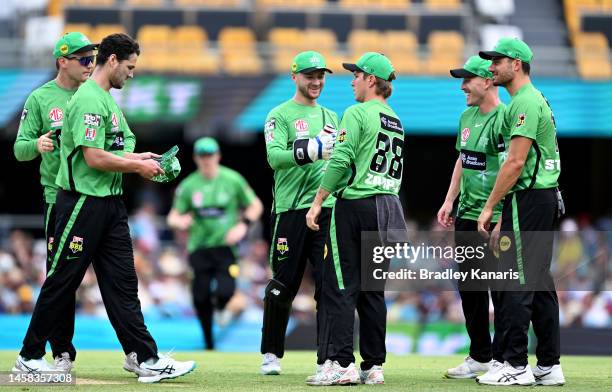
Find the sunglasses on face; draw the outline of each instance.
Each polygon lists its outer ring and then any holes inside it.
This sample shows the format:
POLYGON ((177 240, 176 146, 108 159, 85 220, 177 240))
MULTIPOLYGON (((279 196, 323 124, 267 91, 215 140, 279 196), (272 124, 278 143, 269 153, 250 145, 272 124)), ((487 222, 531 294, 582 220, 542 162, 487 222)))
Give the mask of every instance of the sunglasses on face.
POLYGON ((85 67, 94 62, 95 58, 95 56, 91 55, 93 56, 77 57, 64 57, 70 60, 76 60, 78 61, 80 65, 85 67))

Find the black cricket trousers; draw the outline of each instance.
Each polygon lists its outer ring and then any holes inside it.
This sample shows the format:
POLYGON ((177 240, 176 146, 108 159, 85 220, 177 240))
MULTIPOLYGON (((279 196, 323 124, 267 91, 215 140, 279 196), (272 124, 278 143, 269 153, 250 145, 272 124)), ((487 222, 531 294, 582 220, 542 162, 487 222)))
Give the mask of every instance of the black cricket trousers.
POLYGON ((157 358, 157 345, 145 326, 138 296, 138 283, 134 263, 132 244, 129 231, 127 211, 120 196, 96 197, 61 190, 58 194, 56 208, 55 242, 57 246, 47 277, 43 285, 28 328, 20 355, 28 359, 36 359, 45 355, 45 343, 52 335, 55 328, 72 315, 65 313, 79 286, 90 263, 93 263, 99 286, 108 316, 125 353, 136 352, 140 363, 150 358, 157 358))

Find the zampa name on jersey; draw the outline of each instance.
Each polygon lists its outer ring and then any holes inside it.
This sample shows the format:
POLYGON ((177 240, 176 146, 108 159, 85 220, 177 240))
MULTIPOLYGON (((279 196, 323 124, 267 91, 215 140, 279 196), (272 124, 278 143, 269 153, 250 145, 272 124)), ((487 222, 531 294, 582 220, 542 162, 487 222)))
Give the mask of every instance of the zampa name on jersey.
POLYGON ((367 178, 366 176, 365 184, 374 186, 378 188, 382 188, 384 190, 389 191, 398 192, 400 187, 401 181, 383 176, 370 173, 367 173, 367 178))

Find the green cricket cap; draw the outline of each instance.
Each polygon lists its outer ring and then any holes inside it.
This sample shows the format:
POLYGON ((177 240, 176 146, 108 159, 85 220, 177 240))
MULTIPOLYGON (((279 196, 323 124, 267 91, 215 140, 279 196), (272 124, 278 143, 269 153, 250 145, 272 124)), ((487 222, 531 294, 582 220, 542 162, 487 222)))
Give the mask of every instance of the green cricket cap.
POLYGON ((216 140, 210 137, 202 137, 195 142, 194 147, 194 153, 198 155, 202 155, 211 154, 217 153, 219 150, 219 146, 216 140))
POLYGON ((292 73, 309 73, 318 70, 323 70, 327 72, 332 73, 332 71, 327 68, 325 60, 323 56, 319 53, 315 51, 305 51, 299 53, 294 57, 291 68, 292 73))
POLYGON ((480 51, 479 55, 481 58, 489 60, 495 57, 508 57, 514 59, 518 59, 526 63, 530 63, 533 57, 533 53, 527 44, 519 38, 501 38, 494 47, 492 51, 480 51))
POLYGON ((77 52, 81 52, 98 49, 99 44, 94 44, 83 34, 79 32, 70 32, 61 37, 57 42, 54 49, 53 54, 55 58, 63 57, 71 54, 77 52))
POLYGON ((492 79, 492 73, 488 70, 492 63, 490 60, 486 60, 478 56, 471 56, 465 63, 462 68, 454 69, 450 70, 451 76, 455 78, 464 78, 481 77, 487 79, 492 79))
POLYGON ((367 52, 358 59, 356 63, 343 63, 343 68, 349 71, 353 72, 357 71, 371 74, 383 80, 390 81, 394 79, 392 76, 394 69, 389 59, 382 54, 374 52, 367 52))

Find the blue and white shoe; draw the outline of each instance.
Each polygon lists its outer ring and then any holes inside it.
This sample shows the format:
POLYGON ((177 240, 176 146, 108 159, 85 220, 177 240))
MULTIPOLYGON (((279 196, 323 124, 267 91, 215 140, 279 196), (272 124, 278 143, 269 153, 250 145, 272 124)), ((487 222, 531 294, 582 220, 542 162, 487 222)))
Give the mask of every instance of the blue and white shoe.
POLYGON ((144 372, 151 372, 151 375, 144 374, 139 376, 138 381, 144 383, 155 383, 165 379, 173 379, 187 374, 194 370, 196 366, 195 361, 184 361, 186 362, 177 361, 171 357, 158 354, 159 358, 155 363, 149 364, 145 362, 141 363, 138 367, 144 372))
POLYGON ((486 373, 476 378, 477 383, 487 385, 499 385, 503 386, 516 385, 521 385, 526 386, 535 384, 535 379, 530 366, 528 365, 520 369, 515 368, 506 361, 501 367, 492 368, 486 373))
POLYGON ((559 386, 565 384, 565 380, 563 372, 561 366, 557 364, 550 367, 542 367, 538 366, 531 368, 535 379, 535 385, 552 386, 559 386))
POLYGON ((32 373, 34 374, 38 373, 45 372, 57 371, 57 369, 47 362, 43 357, 39 359, 31 359, 27 360, 20 355, 18 355, 14 366, 12 369, 13 372, 17 372, 32 373))

